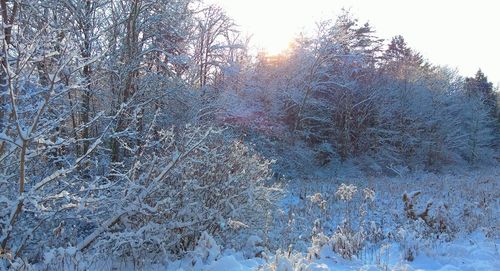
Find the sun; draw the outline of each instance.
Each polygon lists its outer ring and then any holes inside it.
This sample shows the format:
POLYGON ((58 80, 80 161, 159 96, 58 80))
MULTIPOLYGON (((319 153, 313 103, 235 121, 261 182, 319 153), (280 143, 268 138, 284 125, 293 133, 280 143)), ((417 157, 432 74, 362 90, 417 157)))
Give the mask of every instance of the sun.
POLYGON ((294 35, 290 34, 278 34, 273 32, 265 33, 260 34, 255 36, 254 43, 256 46, 258 52, 262 52, 269 56, 276 56, 286 54, 289 50, 295 39, 294 35))
POLYGON ((277 38, 265 40, 264 44, 262 44, 262 48, 265 53, 272 56, 283 54, 285 52, 286 52, 289 47, 290 43, 290 38, 286 37, 282 39, 277 38))
POLYGON ((291 43, 304 26, 314 25, 314 19, 307 4, 292 0, 254 0, 250 1, 238 0, 208 0, 208 3, 213 3, 222 6, 232 18, 233 17, 243 33, 251 36, 250 43, 254 50, 258 52, 264 51, 270 55, 277 55, 282 53, 288 49, 290 41, 291 43))

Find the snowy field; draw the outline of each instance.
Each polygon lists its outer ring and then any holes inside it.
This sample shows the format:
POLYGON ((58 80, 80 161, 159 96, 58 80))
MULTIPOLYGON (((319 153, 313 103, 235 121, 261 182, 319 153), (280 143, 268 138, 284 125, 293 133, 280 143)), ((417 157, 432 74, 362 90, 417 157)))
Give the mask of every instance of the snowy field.
POLYGON ((127 259, 120 262, 115 260, 99 261, 77 254, 71 249, 52 250, 44 255, 45 264, 28 267, 35 270, 162 270, 207 271, 228 270, 243 271, 258 270, 267 271, 386 270, 434 270, 438 271, 465 270, 500 270, 499 201, 500 169, 473 171, 459 176, 451 175, 416 174, 403 177, 320 180, 309 180, 305 186, 302 180, 291 181, 284 186, 285 193, 279 209, 273 215, 273 222, 256 235, 243 236, 247 241, 232 248, 225 247, 208 234, 203 233, 195 249, 178 260, 169 260, 153 265, 127 259))
MULTIPOLYGON (((359 254, 348 260, 335 253, 331 242, 319 247, 309 244, 308 252, 285 251, 275 253, 264 259, 260 258, 246 259, 242 253, 219 253, 211 250, 217 257, 210 256, 203 266, 190 267, 189 261, 180 261, 170 265, 167 270, 276 270, 284 271, 293 270, 429 270, 449 271, 454 270, 500 270, 499 237, 499 193, 500 175, 498 169, 491 172, 475 172, 462 176, 426 174, 399 178, 372 178, 353 181, 359 187, 372 187, 375 193, 373 213, 369 215, 377 224, 384 223, 380 240, 362 249, 359 254), (429 229, 419 228, 419 223, 405 221, 404 204, 400 197, 407 191, 421 191, 419 202, 415 202, 416 209, 424 210, 428 203, 432 202, 434 207, 430 207, 429 216, 440 217, 449 229, 435 232, 428 232, 429 229), (412 261, 407 260, 408 251, 414 252, 412 261)), ((311 195, 319 191, 328 203, 336 202, 324 213, 333 225, 340 219, 344 219, 343 210, 346 206, 342 201, 335 201, 336 182, 348 182, 345 180, 330 181, 313 181, 310 185, 302 186, 291 184, 291 191, 285 204, 288 209, 293 209, 295 220, 290 227, 295 227, 296 232, 290 234, 295 238, 290 247, 302 242, 302 236, 310 236, 301 225, 314 220, 315 214, 314 206, 304 201, 311 201, 311 195)), ((325 219, 321 215, 317 215, 316 219, 325 219)))
MULTIPOLYGON (((321 258, 312 260, 306 258, 301 254, 275 256, 270 259, 271 263, 260 258, 252 259, 246 259, 239 253, 221 255, 217 261, 209 262, 202 266, 191 267, 189 262, 177 262, 170 265, 166 270, 207 270, 213 271, 220 270, 248 271, 255 270, 283 271, 302 270, 306 271, 351 270, 375 271, 396 270, 406 270, 411 271, 424 270, 443 271, 466 270, 500 270, 500 263, 498 251, 499 239, 493 240, 486 238, 482 234, 476 233, 448 243, 438 245, 416 257, 413 262, 404 261, 397 243, 390 244, 375 253, 380 253, 379 263, 367 263, 361 260, 355 260, 349 261, 342 258, 325 248, 321 251, 321 258)), ((158 270, 164 270, 161 266, 158 270)))

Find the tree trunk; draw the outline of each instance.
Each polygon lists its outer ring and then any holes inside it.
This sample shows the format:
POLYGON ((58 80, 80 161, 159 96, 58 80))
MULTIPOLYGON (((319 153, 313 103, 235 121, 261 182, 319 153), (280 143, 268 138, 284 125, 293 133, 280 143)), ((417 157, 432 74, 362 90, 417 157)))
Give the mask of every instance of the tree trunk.
MULTIPOLYGON (((6 67, 7 56, 7 52, 3 49, 0 53, 0 61, 1 65, 0 76, 0 133, 5 132, 6 126, 5 122, 7 122, 5 113, 6 111, 7 100, 4 95, 7 95, 7 77, 8 75, 3 67, 6 67)), ((1 16, 2 16, 4 40, 6 47, 2 46, 2 48, 8 48, 11 43, 11 35, 12 25, 18 9, 18 3, 16 0, 14 3, 10 15, 7 4, 7 0, 0 0, 1 16)), ((5 142, 0 143, 0 158, 4 151, 5 146, 5 142)))
MULTIPOLYGON (((136 80, 139 74, 137 67, 139 65, 138 61, 139 47, 139 34, 137 28, 137 22, 139 17, 141 0, 133 0, 129 16, 126 22, 127 26, 127 31, 125 39, 125 49, 123 53, 124 64, 124 69, 126 69, 126 77, 122 89, 122 100, 121 104, 127 103, 129 100, 135 93, 137 89, 136 80)), ((112 146, 112 161, 117 162, 121 160, 120 145, 118 139, 113 139, 112 146)), ((128 112, 118 118, 116 131, 119 132, 124 131, 130 122, 127 118, 128 112)))

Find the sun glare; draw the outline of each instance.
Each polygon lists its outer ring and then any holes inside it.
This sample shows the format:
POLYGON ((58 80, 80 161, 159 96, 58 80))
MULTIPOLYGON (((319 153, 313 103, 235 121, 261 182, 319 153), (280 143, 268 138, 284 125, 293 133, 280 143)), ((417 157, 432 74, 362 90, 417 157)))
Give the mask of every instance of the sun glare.
POLYGON ((260 52, 264 52, 266 55, 271 56, 275 56, 283 54, 288 50, 290 46, 291 40, 293 40, 293 37, 281 37, 283 38, 278 38, 271 40, 271 39, 267 42, 262 44, 260 48, 258 48, 260 52))
POLYGON ((268 55, 278 55, 284 52, 288 47, 288 42, 280 40, 275 40, 271 41, 267 44, 263 44, 262 47, 263 47, 262 50, 263 51, 268 55))
POLYGON ((297 35, 302 32, 304 27, 309 27, 313 26, 316 19, 312 9, 308 8, 306 4, 299 5, 297 1, 287 0, 259 0, 247 1, 225 0, 210 0, 207 2, 219 5, 228 11, 229 15, 235 18, 236 22, 247 34, 251 35, 251 49, 255 52, 265 52, 270 55, 275 55, 280 54, 286 50, 297 35))

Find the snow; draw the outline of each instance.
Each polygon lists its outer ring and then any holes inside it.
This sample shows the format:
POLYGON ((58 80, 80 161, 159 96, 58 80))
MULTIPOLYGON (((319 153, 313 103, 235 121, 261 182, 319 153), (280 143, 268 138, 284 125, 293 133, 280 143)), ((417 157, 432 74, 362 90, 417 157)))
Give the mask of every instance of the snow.
POLYGON ((244 266, 233 257, 235 256, 225 256, 219 260, 214 262, 207 267, 207 268, 203 270, 210 271, 227 270, 242 271, 246 271, 246 270, 250 271, 251 269, 250 267, 246 267, 244 266))
MULTIPOLYGON (((452 271, 457 270, 480 271, 490 271, 500 270, 500 257, 498 249, 500 244, 500 240, 490 240, 479 233, 474 233, 469 238, 465 238, 444 244, 436 248, 432 255, 418 255, 413 262, 409 262, 402 260, 396 243, 391 244, 389 254, 390 261, 382 264, 364 263, 360 260, 345 260, 333 253, 326 251, 322 251, 320 259, 305 262, 303 271, 346 271, 350 270, 369 271, 401 270, 416 271, 452 271)), ((180 269, 166 269, 170 271, 176 270, 193 271, 216 271, 220 270, 233 271, 254 271, 261 270, 270 271, 275 269, 266 269, 263 265, 264 260, 260 258, 248 259, 244 259, 237 253, 233 251, 233 254, 224 256, 208 264, 190 269, 184 267, 180 269)), ((279 260, 277 271, 292 271, 290 262, 279 260)), ((270 257, 269 262, 275 261, 275 257, 270 257)))
MULTIPOLYGON (((212 270, 273 271, 347 271, 352 270, 379 271, 396 270, 421 271, 425 270, 436 271, 463 270, 471 271, 500 270, 500 237, 497 233, 499 212, 498 205, 498 184, 500 172, 497 168, 458 175, 423 173, 398 177, 358 178, 340 176, 336 179, 310 180, 304 186, 304 180, 297 178, 284 187, 284 194, 273 217, 273 225, 264 236, 262 232, 244 233, 249 227, 227 227, 225 231, 241 232, 232 236, 229 241, 202 231, 195 247, 179 259, 161 258, 153 263, 144 262, 139 269, 155 271, 208 271, 212 270), (417 215, 424 209, 428 201, 435 202, 428 215, 437 219, 443 216, 452 233, 433 232, 423 220, 413 220, 406 217, 402 197, 405 193, 411 196, 420 194, 412 199, 413 209, 417 215), (335 245, 341 239, 341 246, 352 244, 356 246, 358 240, 364 244, 360 251, 347 249, 347 255, 335 245), (349 229, 338 231, 346 220, 352 219, 349 229), (406 260, 408 248, 414 250, 414 260, 406 260), (360 217, 367 223, 362 231, 360 217), (441 214, 440 206, 446 206, 445 214, 441 214), (369 236, 382 236, 376 240, 369 236)), ((126 263, 121 263, 113 259, 93 259, 98 255, 91 253, 82 256, 80 247, 93 241, 100 228, 75 247, 47 249, 43 255, 43 261, 26 270, 58 270, 63 266, 68 270, 138 270, 131 259, 125 259, 126 263)), ((68 193, 64 190, 52 196, 56 198, 66 198, 68 193)), ((100 223, 104 226, 114 223, 112 219, 100 223)), ((131 238, 138 238, 139 233, 130 234, 131 238)))
MULTIPOLYGON (((250 236, 242 246, 242 251, 232 249, 224 251, 200 265, 192 266, 190 258, 179 260, 185 264, 169 265, 168 271, 178 270, 189 271, 224 270, 281 271, 347 271, 351 270, 368 271, 406 270, 411 271, 445 271, 456 270, 479 271, 500 270, 500 240, 495 226, 498 216, 497 201, 493 199, 489 208, 478 207, 479 201, 495 195, 495 187, 497 187, 498 170, 483 172, 472 172, 458 176, 450 175, 418 174, 392 178, 381 177, 374 183, 369 182, 375 193, 373 201, 380 205, 378 210, 371 210, 369 215, 382 216, 386 224, 382 230, 386 234, 391 231, 402 235, 405 239, 384 239, 381 244, 373 247, 365 247, 361 254, 349 260, 334 252, 329 244, 321 247, 317 257, 307 254, 305 250, 300 249, 298 242, 302 242, 302 236, 309 236, 309 233, 301 231, 301 227, 293 228, 286 236, 281 232, 274 232, 279 240, 290 238, 294 249, 288 252, 267 250, 263 245, 262 239, 257 236, 250 236), (419 226, 425 226, 424 222, 415 226, 407 225, 394 227, 395 221, 403 212, 401 197, 405 191, 411 191, 410 195, 421 192, 415 203, 415 211, 420 212, 430 200, 435 200, 434 208, 447 204, 450 214, 462 230, 458 231, 455 236, 448 239, 446 234, 437 239, 422 239, 419 226), (473 232, 466 232, 473 220, 467 221, 460 217, 463 208, 472 208, 472 213, 483 219, 473 232), (404 246, 418 246, 418 252, 412 261, 405 260, 404 246), (484 213, 492 207, 491 212, 486 218, 484 213)), ((309 213, 315 204, 324 200, 331 202, 331 197, 337 198, 337 206, 330 206, 340 220, 338 213, 343 211, 345 200, 354 197, 363 200, 362 195, 366 190, 361 183, 366 183, 366 177, 362 181, 351 178, 347 178, 351 180, 350 184, 339 184, 341 180, 325 182, 316 181, 308 183, 307 189, 300 180, 289 185, 287 193, 279 204, 285 216, 293 212, 293 220, 303 220, 312 225, 312 220, 309 213), (343 197, 335 196, 335 188, 337 192, 345 192, 343 197), (353 184, 357 185, 358 195, 353 194, 356 189, 353 184), (301 211, 301 205, 308 211, 305 213, 301 211)), ((431 215, 437 215, 437 208, 431 215)), ((329 221, 323 217, 323 222, 329 221)), ((216 241, 205 236, 204 238, 216 241)), ((306 239, 305 244, 310 246, 306 239)))

